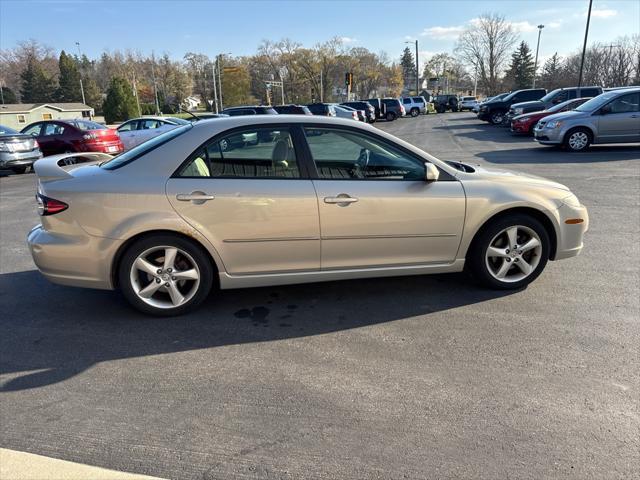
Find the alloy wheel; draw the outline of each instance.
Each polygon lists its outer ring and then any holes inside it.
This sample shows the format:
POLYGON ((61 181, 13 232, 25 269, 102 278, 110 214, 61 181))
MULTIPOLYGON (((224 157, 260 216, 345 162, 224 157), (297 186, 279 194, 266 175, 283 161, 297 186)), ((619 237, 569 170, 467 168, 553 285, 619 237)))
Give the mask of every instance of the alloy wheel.
POLYGON ((148 249, 141 253, 132 264, 129 277, 133 291, 141 301, 153 307, 164 309, 176 308, 188 302, 196 293, 200 284, 200 271, 196 262, 185 250, 172 246, 156 246, 148 249))
POLYGON ((586 132, 581 131, 577 131, 572 133, 569 137, 568 142, 569 147, 573 150, 582 150, 587 146, 589 142, 589 138, 586 132))
POLYGON ((518 282, 526 278, 535 271, 540 261, 542 253, 542 243, 537 233, 531 228, 521 225, 507 227, 493 237, 486 251, 485 260, 488 271, 494 278, 501 282, 510 283, 518 282))

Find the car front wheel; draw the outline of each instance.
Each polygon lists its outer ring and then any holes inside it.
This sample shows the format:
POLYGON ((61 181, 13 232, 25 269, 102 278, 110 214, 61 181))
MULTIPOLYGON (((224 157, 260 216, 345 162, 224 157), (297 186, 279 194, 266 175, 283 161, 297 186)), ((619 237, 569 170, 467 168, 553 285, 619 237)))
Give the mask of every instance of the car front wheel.
POLYGON ((591 135, 587 130, 583 129, 576 129, 571 131, 565 136, 564 143, 565 147, 569 149, 570 151, 579 152, 586 150, 590 146, 591 142, 591 135))
POLYGON ((205 300, 211 289, 213 281, 213 268, 210 260, 202 248, 190 241, 178 236, 165 234, 146 237, 134 242, 126 251, 120 263, 118 273, 118 283, 123 294, 132 306, 144 313, 157 316, 173 316, 183 314, 193 309, 205 300))
POLYGON ((505 117, 503 112, 495 112, 491 114, 490 119, 491 123, 495 125, 499 125, 503 122, 505 117))
POLYGON ((550 251, 550 239, 545 227, 536 219, 527 215, 516 214, 498 219, 487 226, 475 240, 467 258, 468 265, 475 278, 484 285, 496 289, 517 289, 526 286, 538 277, 543 270, 548 260, 550 251))

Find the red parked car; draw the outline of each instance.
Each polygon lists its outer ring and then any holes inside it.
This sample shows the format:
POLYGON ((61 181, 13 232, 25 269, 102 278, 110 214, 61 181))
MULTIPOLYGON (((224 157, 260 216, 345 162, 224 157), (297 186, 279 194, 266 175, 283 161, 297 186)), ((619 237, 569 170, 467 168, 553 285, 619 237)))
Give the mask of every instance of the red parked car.
POLYGON ((124 147, 117 131, 110 129, 105 126, 89 120, 78 119, 76 120, 52 120, 36 122, 24 128, 21 133, 30 134, 36 138, 44 155, 48 155, 71 152, 101 152, 111 154, 118 154, 124 151, 124 147))
POLYGON ((582 98, 568 100, 553 106, 546 110, 528 113, 516 116, 511 120, 510 129, 512 133, 526 134, 531 135, 535 126, 540 119, 553 114, 573 110, 591 98, 587 97, 584 97, 582 98))

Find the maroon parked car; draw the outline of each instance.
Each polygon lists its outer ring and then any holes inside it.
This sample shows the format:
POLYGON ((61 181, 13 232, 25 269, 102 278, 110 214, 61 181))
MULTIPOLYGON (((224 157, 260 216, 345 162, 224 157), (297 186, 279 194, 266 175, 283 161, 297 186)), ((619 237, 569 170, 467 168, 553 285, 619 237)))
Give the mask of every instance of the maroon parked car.
POLYGON ((111 154, 118 154, 124 151, 124 147, 117 131, 92 121, 79 119, 77 120, 55 120, 35 122, 24 128, 21 133, 30 134, 36 138, 44 155, 48 155, 71 152, 101 152, 111 154))

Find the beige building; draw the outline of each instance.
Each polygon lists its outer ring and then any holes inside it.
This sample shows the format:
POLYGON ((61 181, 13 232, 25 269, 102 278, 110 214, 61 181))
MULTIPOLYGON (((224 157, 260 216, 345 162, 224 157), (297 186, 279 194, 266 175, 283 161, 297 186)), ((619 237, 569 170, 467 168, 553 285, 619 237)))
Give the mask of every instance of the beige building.
POLYGON ((89 119, 94 116, 94 109, 82 103, 37 103, 35 104, 4 104, 0 105, 0 125, 20 130, 31 123, 44 120, 59 120, 83 118, 89 119))

